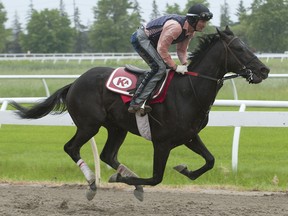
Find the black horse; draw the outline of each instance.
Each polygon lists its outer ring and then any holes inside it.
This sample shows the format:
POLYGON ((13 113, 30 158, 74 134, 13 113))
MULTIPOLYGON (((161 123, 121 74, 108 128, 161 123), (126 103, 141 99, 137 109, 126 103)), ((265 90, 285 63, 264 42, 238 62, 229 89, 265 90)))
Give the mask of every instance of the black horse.
POLYGON ((217 29, 217 33, 201 37, 199 45, 197 49, 190 58, 191 62, 188 67, 189 71, 195 71, 196 76, 175 74, 171 82, 164 102, 151 105, 153 110, 149 115, 149 119, 154 150, 153 167, 153 174, 151 178, 140 178, 117 160, 118 151, 124 140, 128 131, 140 136, 134 115, 127 112, 128 105, 124 104, 119 95, 107 89, 105 84, 109 76, 114 69, 109 67, 96 67, 89 70, 72 83, 58 90, 44 101, 30 108, 25 108, 14 102, 13 104, 18 110, 18 114, 23 118, 35 119, 40 118, 54 111, 63 112, 67 109, 77 128, 75 135, 64 145, 64 150, 81 169, 90 185, 87 197, 90 201, 96 193, 95 177, 93 173, 80 157, 80 148, 98 132, 101 125, 108 130, 108 138, 100 155, 100 159, 118 172, 110 178, 110 182, 120 182, 136 186, 136 192, 140 192, 137 198, 141 200, 142 185, 158 185, 162 180, 167 160, 172 149, 183 144, 189 149, 202 156, 206 162, 202 167, 195 171, 188 170, 187 165, 178 165, 174 169, 193 180, 214 167, 214 158, 201 140, 198 134, 207 124, 209 111, 223 82, 227 77, 223 76, 228 72, 232 72, 245 78, 250 83, 259 83, 268 77, 269 70, 228 27, 223 31, 217 29))

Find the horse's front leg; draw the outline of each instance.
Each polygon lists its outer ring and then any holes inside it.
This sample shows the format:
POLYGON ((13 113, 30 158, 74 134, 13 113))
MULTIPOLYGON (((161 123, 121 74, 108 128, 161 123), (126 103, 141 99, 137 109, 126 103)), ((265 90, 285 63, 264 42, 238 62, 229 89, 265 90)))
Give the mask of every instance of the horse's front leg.
POLYGON ((109 180, 109 182, 120 182, 125 183, 129 185, 149 185, 154 186, 162 182, 163 176, 167 161, 168 158, 170 153, 171 148, 170 150, 169 146, 162 145, 158 145, 154 143, 153 142, 154 146, 153 169, 153 176, 150 178, 141 178, 134 176, 122 176, 120 171, 119 173, 119 170, 117 174, 112 176, 109 180))
POLYGON ((187 143, 184 144, 190 149, 196 153, 200 155, 204 158, 206 162, 202 167, 197 170, 193 171, 189 171, 186 165, 179 165, 173 168, 182 174, 193 180, 197 179, 200 176, 206 172, 214 167, 214 164, 215 160, 213 156, 206 147, 200 138, 198 134, 195 137, 187 143))

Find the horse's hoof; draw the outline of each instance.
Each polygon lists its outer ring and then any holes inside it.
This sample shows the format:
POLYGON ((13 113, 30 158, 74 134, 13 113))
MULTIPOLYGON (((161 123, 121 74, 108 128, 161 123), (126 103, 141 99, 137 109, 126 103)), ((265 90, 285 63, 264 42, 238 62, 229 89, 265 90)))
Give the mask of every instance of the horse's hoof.
POLYGON ((181 173, 183 170, 187 169, 187 165, 183 164, 176 166, 172 169, 176 169, 175 170, 181 173))
POLYGON ((143 187, 139 185, 140 186, 136 186, 136 189, 134 191, 134 195, 138 200, 142 202, 144 199, 144 192, 143 187))
POLYGON ((117 182, 117 179, 118 173, 116 173, 114 174, 110 177, 108 181, 109 183, 113 183, 117 182))
POLYGON ((90 201, 95 197, 97 189, 95 187, 95 190, 90 188, 89 186, 89 189, 86 190, 86 198, 90 201))

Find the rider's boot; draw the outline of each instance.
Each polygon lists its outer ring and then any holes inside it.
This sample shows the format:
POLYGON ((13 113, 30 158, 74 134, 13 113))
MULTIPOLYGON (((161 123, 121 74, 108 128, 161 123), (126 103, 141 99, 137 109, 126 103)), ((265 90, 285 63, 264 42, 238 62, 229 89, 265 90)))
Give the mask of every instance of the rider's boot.
POLYGON ((150 79, 149 75, 148 73, 142 81, 138 88, 133 96, 129 106, 128 111, 130 113, 135 113, 140 110, 142 109, 142 110, 141 114, 151 112, 152 110, 152 108, 148 105, 145 104, 146 100, 146 99, 139 98, 139 97, 145 89, 145 87, 150 79), (144 113, 143 111, 144 109, 144 113))

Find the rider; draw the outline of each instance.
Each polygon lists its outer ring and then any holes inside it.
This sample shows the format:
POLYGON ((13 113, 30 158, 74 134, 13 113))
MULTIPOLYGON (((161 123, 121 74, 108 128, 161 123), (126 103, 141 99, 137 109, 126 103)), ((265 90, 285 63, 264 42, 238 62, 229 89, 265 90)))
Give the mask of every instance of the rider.
MULTIPOLYGON (((151 69, 142 81, 135 93, 128 109, 128 112, 133 113, 137 112, 145 102, 155 87, 158 81, 163 77, 166 72, 166 68, 172 69, 179 73, 184 74, 187 70, 187 48, 196 31, 200 32, 205 28, 206 24, 213 16, 207 7, 201 4, 197 4, 190 7, 186 16, 182 16, 174 14, 160 17, 149 22, 146 26, 142 26, 135 32, 131 35, 131 43, 136 51, 145 61, 149 65, 151 69), (171 44, 177 44, 176 47, 178 57, 182 65, 177 65, 172 59, 168 50, 171 44)), ((152 110, 150 106, 145 105, 145 111, 148 112, 152 110)))

